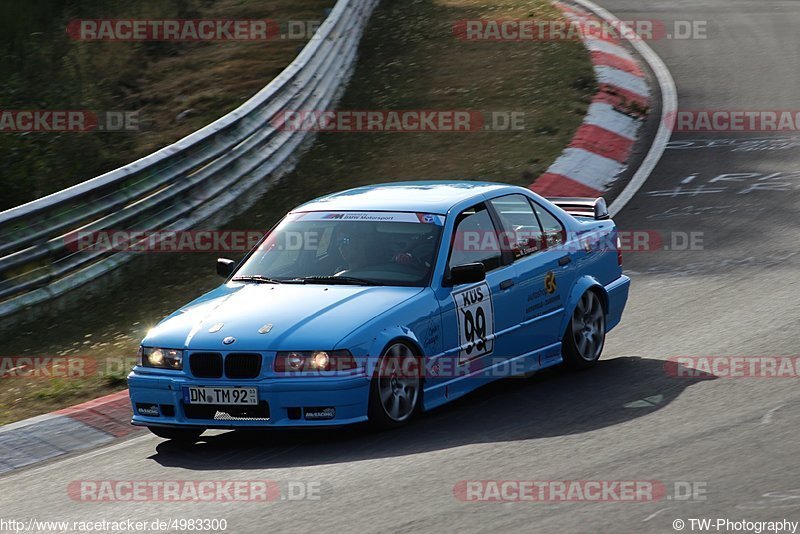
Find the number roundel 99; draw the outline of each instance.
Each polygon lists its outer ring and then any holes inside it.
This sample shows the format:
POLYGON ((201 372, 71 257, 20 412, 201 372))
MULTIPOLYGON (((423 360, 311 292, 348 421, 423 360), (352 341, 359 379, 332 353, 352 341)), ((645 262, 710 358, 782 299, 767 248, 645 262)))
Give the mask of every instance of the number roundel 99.
POLYGON ((459 365, 492 352, 494 340, 494 318, 492 296, 488 283, 485 282, 451 294, 454 300, 459 332, 459 365))

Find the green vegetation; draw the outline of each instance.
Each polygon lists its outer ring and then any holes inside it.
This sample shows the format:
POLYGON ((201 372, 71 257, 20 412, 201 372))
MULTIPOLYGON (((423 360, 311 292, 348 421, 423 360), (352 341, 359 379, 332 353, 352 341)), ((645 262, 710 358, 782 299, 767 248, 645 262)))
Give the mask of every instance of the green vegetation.
MULTIPOLYGON (((224 226, 231 229, 268 228, 291 207, 327 192, 369 183, 414 179, 488 179, 526 185, 547 168, 567 144, 581 122, 596 87, 588 54, 579 42, 466 42, 453 37, 453 23, 463 19, 552 18, 560 14, 545 0, 384 0, 377 8, 361 46, 359 65, 338 108, 350 110, 395 110, 428 109, 525 112, 525 130, 462 133, 321 133, 294 172, 288 174, 248 209, 224 226)), ((100 359, 131 357, 150 326, 167 314, 218 284, 213 265, 216 254, 148 254, 119 270, 125 281, 98 281, 95 294, 51 315, 16 327, 14 337, 2 340, 0 355, 83 355, 100 359)), ((0 424, 50 410, 58 402, 49 397, 46 380, 0 380, 0 424)), ((78 380, 80 397, 66 391, 61 406, 119 389, 122 377, 93 376, 78 380)), ((193 98, 212 87, 196 83, 184 92, 193 98)), ((175 69, 188 60, 187 55, 169 58, 175 69)), ((254 93, 261 85, 251 84, 242 98, 254 93)), ((176 113, 173 100, 159 104, 176 113)), ((162 62, 154 62, 151 68, 166 68, 162 62)), ((143 77, 155 77, 149 66, 143 77)))
POLYGON ((0 4, 0 46, 4 52, 0 58, 0 110, 49 110, 136 111, 140 130, 131 132, 55 132, 0 133, 0 211, 89 179, 139 158, 177 140, 234 109, 274 78, 294 57, 304 42, 297 40, 273 40, 257 42, 84 42, 70 39, 65 28, 74 19, 227 19, 320 20, 335 0, 275 0, 260 2, 253 0, 144 0, 139 2, 88 0, 69 2, 62 0, 44 0, 36 2, 0 4))
POLYGON ((261 227, 268 227, 289 208, 321 194, 359 185, 398 180, 442 179, 489 180, 528 185, 548 167, 568 143, 583 119, 596 87, 588 53, 579 41, 503 42, 461 40, 453 36, 453 25, 460 20, 509 18, 549 20, 562 16, 547 0, 410 0, 383 2, 374 15, 363 42, 358 67, 339 108, 351 110, 416 109, 472 110, 482 112, 524 112, 524 130, 432 133, 323 133, 297 168, 265 196, 259 204, 229 226, 236 228, 251 228, 255 217, 261 227))

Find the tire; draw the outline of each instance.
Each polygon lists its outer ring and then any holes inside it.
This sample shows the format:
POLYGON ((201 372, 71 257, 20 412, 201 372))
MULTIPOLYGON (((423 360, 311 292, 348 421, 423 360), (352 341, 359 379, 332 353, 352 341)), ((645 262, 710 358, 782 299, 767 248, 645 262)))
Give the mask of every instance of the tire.
POLYGON ((394 428, 406 424, 415 414, 421 405, 422 393, 422 381, 420 375, 420 368, 418 359, 410 347, 403 342, 393 342, 384 352, 377 364, 370 386, 370 391, 368 413, 369 422, 372 427, 380 429, 394 428))
POLYGON ((182 443, 195 443, 203 432, 206 430, 202 428, 198 429, 182 428, 156 427, 148 427, 149 431, 157 436, 162 438, 171 440, 182 443))
POLYGON ((562 343, 562 354, 565 366, 569 369, 576 370, 585 369, 594 365, 600 358, 604 345, 606 333, 605 329, 606 319, 602 303, 596 292, 589 290, 582 295, 575 308, 568 324, 562 343))

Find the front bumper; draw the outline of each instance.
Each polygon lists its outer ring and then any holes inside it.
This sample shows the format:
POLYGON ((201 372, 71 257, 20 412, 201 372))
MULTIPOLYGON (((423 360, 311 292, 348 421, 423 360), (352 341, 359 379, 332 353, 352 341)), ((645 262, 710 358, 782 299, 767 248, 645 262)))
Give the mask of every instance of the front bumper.
POLYGON ((218 428, 222 429, 241 428, 331 426, 347 425, 366 421, 369 393, 369 380, 364 374, 346 377, 268 378, 256 380, 210 379, 198 379, 185 376, 169 376, 162 373, 137 372, 137 367, 128 377, 129 392, 133 411, 132 425, 143 426, 218 428), (200 386, 223 387, 242 386, 258 388, 259 401, 266 402, 268 407, 268 417, 239 418, 198 416, 191 407, 187 410, 183 400, 183 386, 200 386), (323 409, 334 408, 335 414, 332 418, 320 419, 306 418, 313 417, 309 412, 318 413, 323 409), (145 411, 151 415, 141 414, 137 406, 150 406, 145 411))

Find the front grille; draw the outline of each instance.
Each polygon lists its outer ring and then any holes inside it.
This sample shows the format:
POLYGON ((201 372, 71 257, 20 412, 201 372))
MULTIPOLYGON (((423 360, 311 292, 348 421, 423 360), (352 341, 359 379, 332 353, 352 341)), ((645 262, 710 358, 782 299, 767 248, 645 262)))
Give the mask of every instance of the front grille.
POLYGON ((192 353, 190 356, 190 368, 193 376, 200 378, 220 378, 223 372, 222 355, 219 353, 192 353))
POLYGON ((267 421, 270 417, 269 404, 265 401, 261 401, 258 405, 252 406, 207 405, 193 405, 183 403, 183 409, 187 418, 192 419, 209 419, 225 421, 245 421, 260 420, 267 421))
POLYGON ((260 354, 233 353, 226 356, 225 361, 225 374, 228 378, 249 379, 258 377, 260 373, 262 364, 262 358, 260 354))

